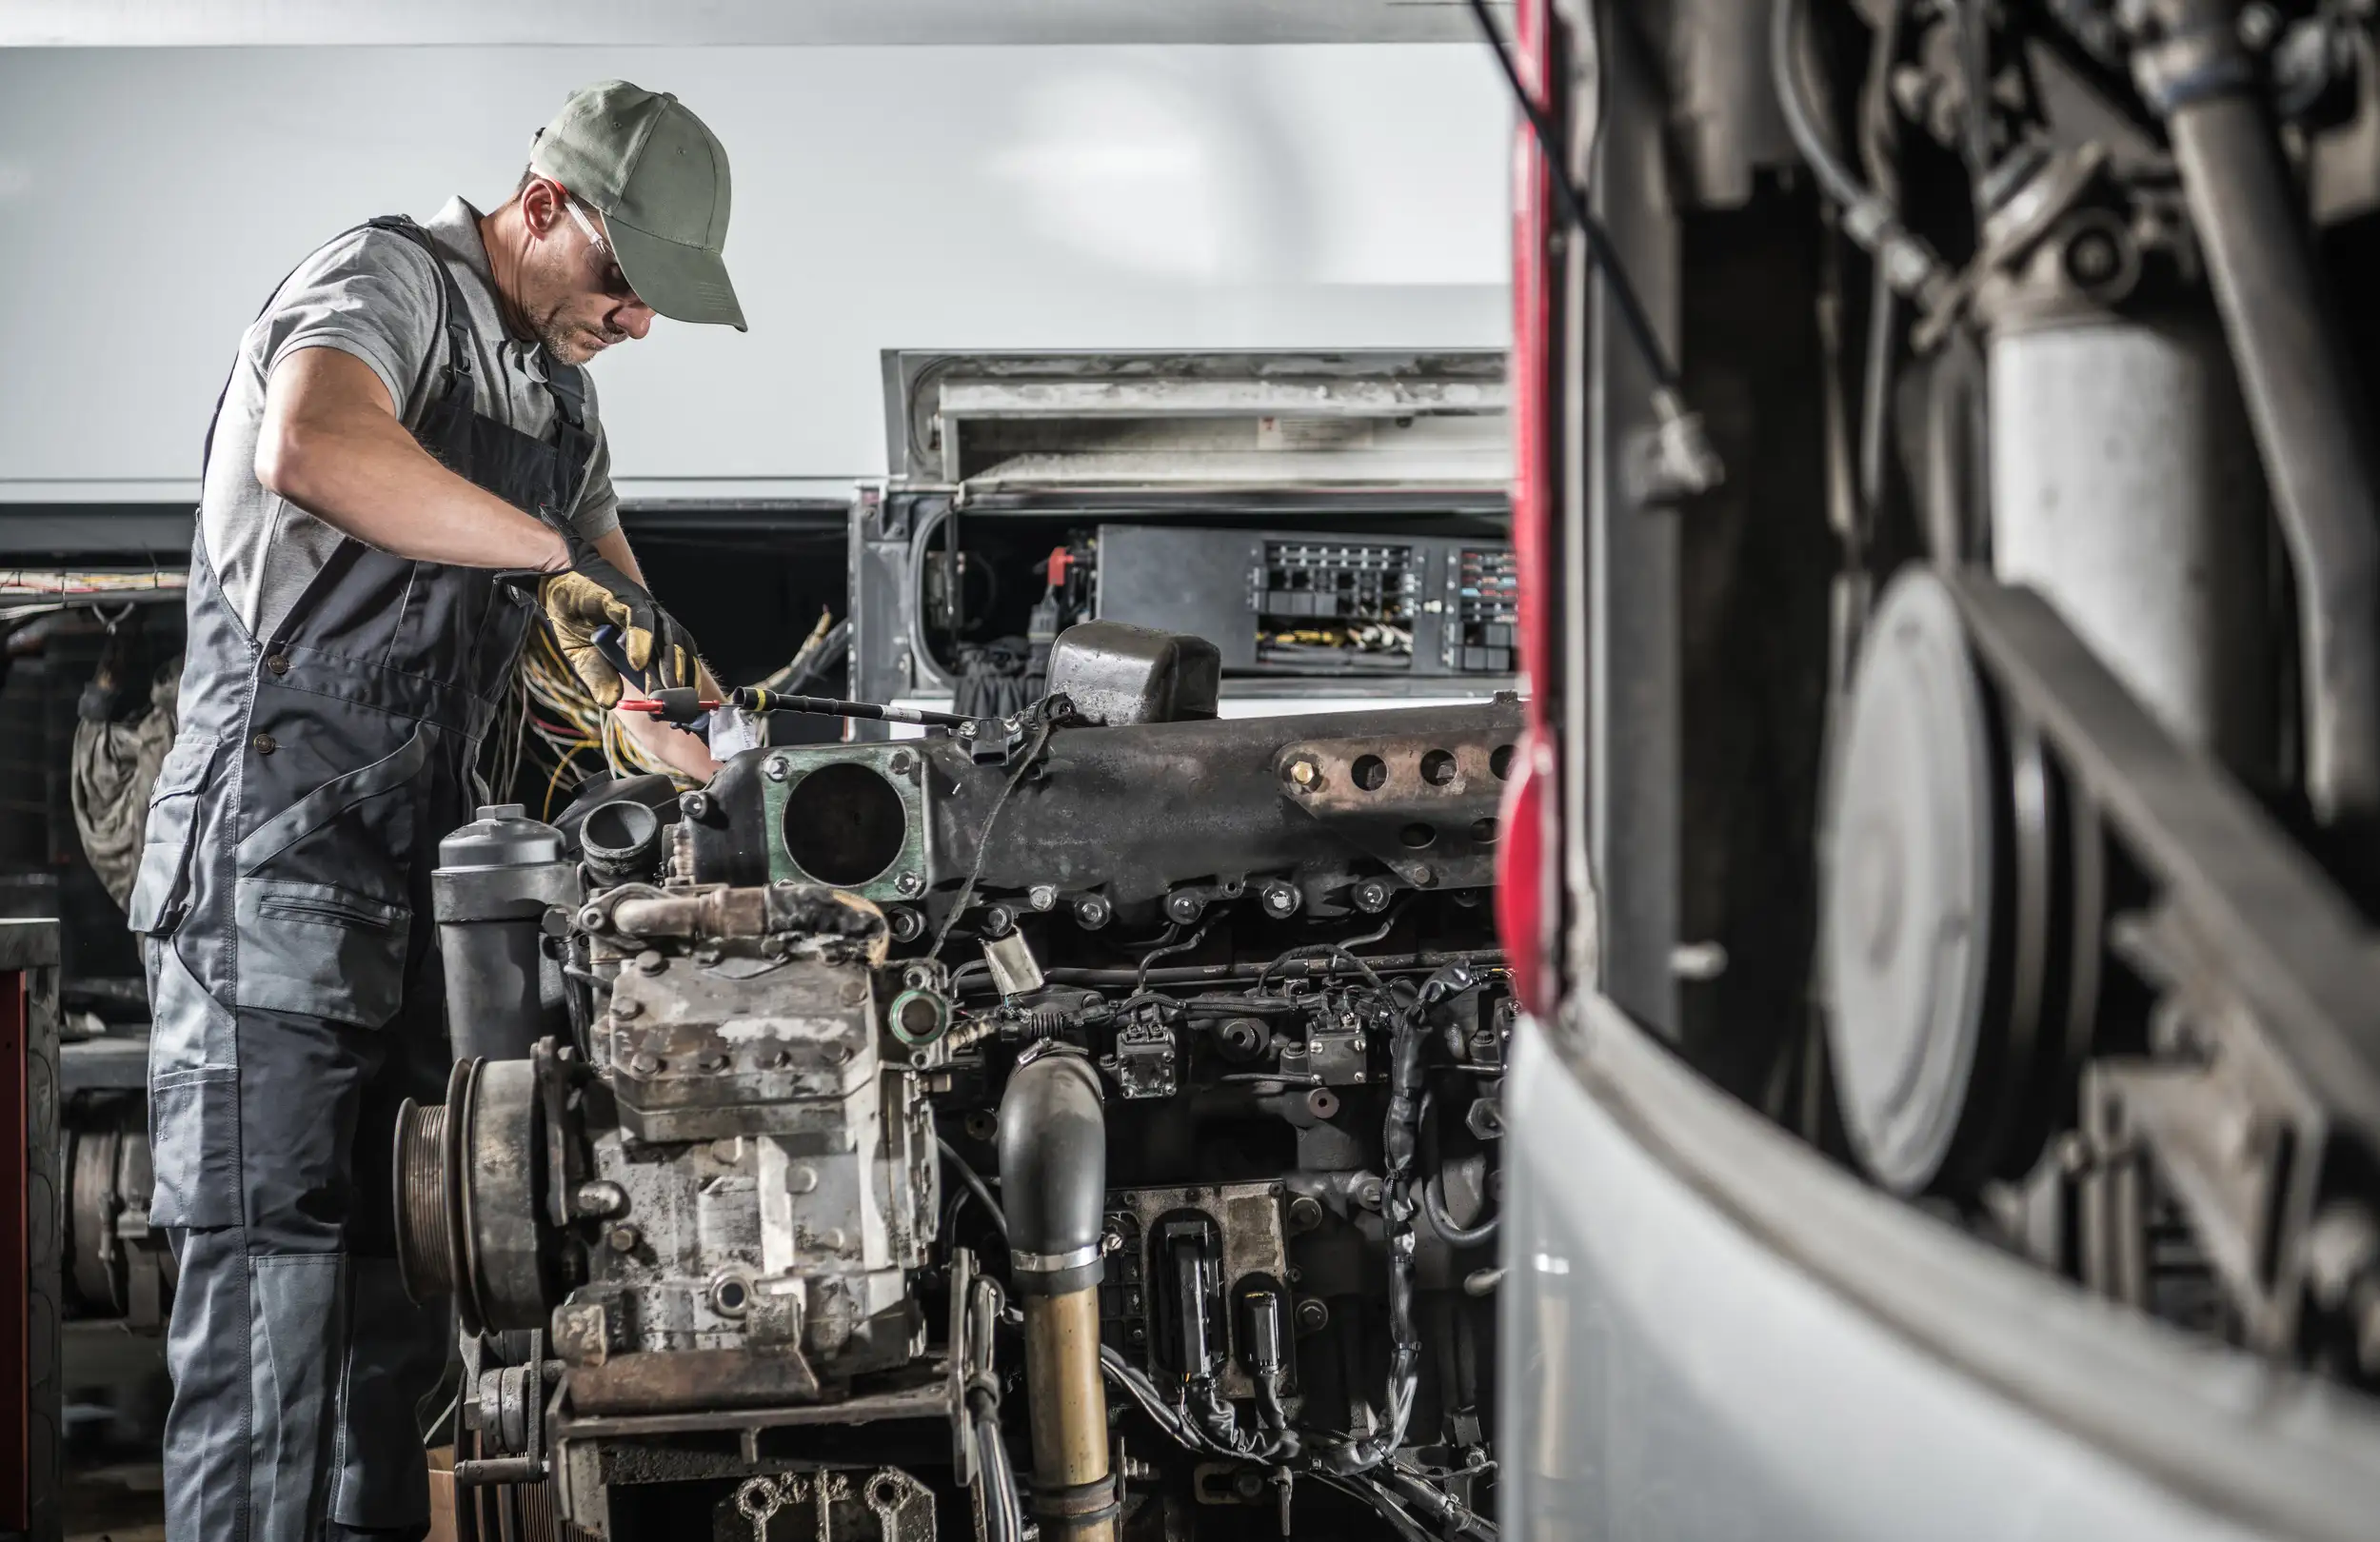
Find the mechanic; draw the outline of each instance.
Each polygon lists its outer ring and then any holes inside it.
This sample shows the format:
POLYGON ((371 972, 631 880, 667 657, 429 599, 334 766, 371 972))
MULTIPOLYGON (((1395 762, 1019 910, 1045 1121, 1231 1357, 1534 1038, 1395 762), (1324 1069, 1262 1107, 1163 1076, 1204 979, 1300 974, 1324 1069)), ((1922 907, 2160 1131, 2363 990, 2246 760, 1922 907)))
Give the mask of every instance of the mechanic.
MULTIPOLYGON (((440 839, 474 816, 476 753, 494 718, 513 707, 514 662, 539 603, 599 703, 616 705, 624 684, 592 644, 597 626, 619 626, 626 662, 659 686, 697 682, 693 642, 645 589, 621 529, 587 360, 665 317, 745 326, 721 255, 729 215, 729 166, 720 141, 674 97, 611 80, 578 90, 533 142, 528 168, 508 203, 486 215, 457 198, 426 225, 385 217, 334 237, 286 279, 247 331, 208 434, 176 738, 153 790, 129 925, 144 936, 151 1001, 152 1221, 168 1229, 180 1267, 167 1353, 174 1390, 163 1448, 169 1536, 180 1542, 425 1534, 429 1512, 421 1430, 453 1339, 447 1312, 411 1304, 394 1265, 390 1151, 399 1100, 440 1101, 449 1062, 428 882, 440 839)), ((660 760, 699 780, 715 768, 700 739, 625 713, 623 726, 660 760)))

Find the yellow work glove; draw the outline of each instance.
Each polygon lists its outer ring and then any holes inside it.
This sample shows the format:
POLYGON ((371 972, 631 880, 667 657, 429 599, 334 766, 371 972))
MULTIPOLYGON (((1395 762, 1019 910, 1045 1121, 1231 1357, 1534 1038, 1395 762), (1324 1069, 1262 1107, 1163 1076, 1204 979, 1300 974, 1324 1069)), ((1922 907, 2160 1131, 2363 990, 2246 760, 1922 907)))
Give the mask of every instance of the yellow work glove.
POLYGON ((645 678, 639 689, 658 690, 695 682, 702 671, 691 638, 642 585, 629 578, 587 546, 575 551, 573 568, 546 579, 540 589, 543 607, 562 653, 598 705, 609 709, 623 699, 626 682, 595 643, 595 632, 608 625, 618 630, 617 645, 633 670, 645 678))

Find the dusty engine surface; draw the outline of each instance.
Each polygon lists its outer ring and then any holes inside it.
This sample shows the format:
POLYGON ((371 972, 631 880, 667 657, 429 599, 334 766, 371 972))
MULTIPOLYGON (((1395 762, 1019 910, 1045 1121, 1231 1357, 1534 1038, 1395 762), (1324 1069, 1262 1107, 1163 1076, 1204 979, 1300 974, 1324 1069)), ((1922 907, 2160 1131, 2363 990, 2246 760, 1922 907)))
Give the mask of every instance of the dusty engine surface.
POLYGON ((1019 717, 893 743, 753 749, 683 799, 655 779, 603 787, 549 827, 497 808, 446 842, 438 906, 459 1061, 445 1107, 408 1109, 398 1134, 404 1266, 417 1295, 452 1292, 466 1334, 462 1483, 600 1536, 683 1535, 700 1512, 717 1537, 923 1538, 1493 1535, 1495 1141, 1509 1006, 1489 917, 1497 811, 1520 723, 1517 703, 1219 722, 1213 650, 1196 640, 1094 623, 1060 638, 1047 699, 1019 717))

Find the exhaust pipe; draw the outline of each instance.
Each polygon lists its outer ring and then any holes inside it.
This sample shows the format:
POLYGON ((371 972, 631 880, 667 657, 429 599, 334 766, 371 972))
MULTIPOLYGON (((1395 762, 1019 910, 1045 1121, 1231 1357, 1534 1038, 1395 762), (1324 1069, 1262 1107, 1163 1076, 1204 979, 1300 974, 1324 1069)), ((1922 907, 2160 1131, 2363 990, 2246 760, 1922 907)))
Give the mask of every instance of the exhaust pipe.
POLYGON ((1035 1480, 1033 1505, 1042 1536, 1056 1542, 1114 1542, 1120 1504, 1110 1472, 1109 1436, 1100 1358, 1098 1289, 1103 1275, 1105 1142, 1102 1097, 1098 1074, 1079 1052, 1052 1043, 1021 1061, 1009 1079, 1000 1109, 999 1162, 1008 1231, 1012 1288, 1021 1301, 1035 1480))

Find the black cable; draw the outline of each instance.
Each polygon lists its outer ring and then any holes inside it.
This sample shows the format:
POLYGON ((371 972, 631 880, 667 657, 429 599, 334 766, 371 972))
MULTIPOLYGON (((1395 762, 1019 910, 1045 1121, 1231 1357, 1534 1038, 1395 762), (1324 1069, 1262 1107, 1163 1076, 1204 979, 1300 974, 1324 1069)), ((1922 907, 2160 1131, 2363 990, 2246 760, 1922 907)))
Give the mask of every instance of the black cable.
POLYGON ((1045 750, 1054 726, 1046 717, 1037 722, 1033 743, 1020 759, 986 817, 967 876, 950 910, 946 914, 925 957, 938 958, 951 929, 971 900, 987 859, 990 840, 997 820, 1007 801, 1045 750))
MULTIPOLYGON (((1168 941, 1144 954, 1136 972, 1134 991, 1136 998, 1144 989, 1151 964, 1159 958, 1193 951, 1201 943, 1215 922, 1211 918, 1184 941, 1168 941)), ((1177 936, 1179 927, 1168 929, 1177 936)))
POLYGON ((1002 1236, 1006 1236, 1008 1229, 1002 1207, 990 1192, 984 1180, 945 1137, 937 1135, 936 1143, 944 1158, 957 1169, 963 1182, 984 1207, 1002 1236))
POLYGON ((1519 109, 1537 140, 1565 220, 1582 232, 1592 260, 1605 277, 1624 328, 1659 391, 1675 399, 1679 381, 1678 370, 1660 342, 1641 300, 1621 266, 1607 231, 1589 209, 1583 193, 1568 173, 1568 150, 1558 144, 1557 128, 1527 89, 1484 0, 1467 1, 1519 109))
POLYGON ((1434 1175, 1423 1185, 1422 1194, 1423 1205, 1434 1226, 1449 1245, 1458 1249, 1484 1245, 1496 1236, 1500 1216, 1492 1213, 1469 1228, 1461 1227, 1453 1220, 1446 1207, 1442 1192, 1442 1175, 1434 1175))

